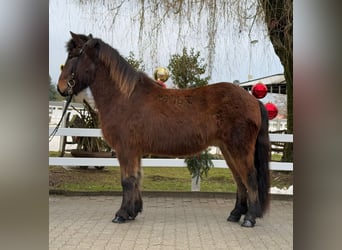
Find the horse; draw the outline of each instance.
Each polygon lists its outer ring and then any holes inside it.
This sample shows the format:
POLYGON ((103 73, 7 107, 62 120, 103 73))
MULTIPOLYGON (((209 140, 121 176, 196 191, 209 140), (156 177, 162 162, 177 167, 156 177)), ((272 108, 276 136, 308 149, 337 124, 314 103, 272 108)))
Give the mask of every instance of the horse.
POLYGON ((210 146, 215 146, 219 147, 229 168, 233 175, 237 188, 235 206, 226 219, 231 222, 239 222, 242 215, 245 215, 241 227, 254 227, 257 218, 262 218, 269 206, 270 200, 269 194, 270 180, 269 168, 270 146, 268 131, 268 118, 267 111, 262 103, 244 89, 231 83, 225 82, 216 83, 201 87, 185 89, 166 89, 162 87, 145 73, 136 70, 122 57, 118 51, 100 39, 89 35, 77 34, 70 32, 71 38, 66 45, 68 56, 59 77, 57 88, 62 96, 76 95, 82 90, 89 87, 92 93, 99 115, 103 137, 116 152, 120 167, 122 191, 122 202, 112 222, 117 223, 123 223, 136 218, 143 208, 141 189, 142 174, 141 159, 144 155, 157 155, 175 157, 191 156, 200 152, 210 146))

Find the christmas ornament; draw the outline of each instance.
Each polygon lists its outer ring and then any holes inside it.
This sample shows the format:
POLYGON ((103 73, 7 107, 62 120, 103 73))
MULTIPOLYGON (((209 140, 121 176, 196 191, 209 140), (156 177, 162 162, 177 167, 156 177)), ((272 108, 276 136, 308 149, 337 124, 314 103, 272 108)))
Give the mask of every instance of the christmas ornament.
POLYGON ((267 88, 265 84, 261 83, 257 83, 252 87, 251 91, 253 95, 254 96, 259 99, 264 98, 266 96, 267 92, 267 88))
POLYGON ((265 106, 268 112, 268 116, 269 120, 271 120, 275 118, 278 114, 278 109, 275 104, 274 104, 270 102, 269 102, 265 104, 265 106))
POLYGON ((158 81, 166 82, 168 80, 169 76, 169 72, 167 68, 163 67, 157 67, 154 71, 153 75, 155 80, 160 80, 158 81))

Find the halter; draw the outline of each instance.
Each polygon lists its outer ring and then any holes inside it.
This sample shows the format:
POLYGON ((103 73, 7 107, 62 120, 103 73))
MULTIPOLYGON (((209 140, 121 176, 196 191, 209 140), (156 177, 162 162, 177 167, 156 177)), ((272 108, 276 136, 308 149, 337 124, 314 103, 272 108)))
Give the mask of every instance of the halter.
POLYGON ((75 70, 77 67, 78 62, 78 58, 83 52, 83 47, 80 51, 79 55, 77 56, 77 60, 74 66, 73 67, 71 75, 71 79, 67 82, 68 87, 67 88, 68 97, 67 98, 67 102, 65 106, 60 120, 53 131, 52 132, 49 136, 49 142, 51 141, 57 132, 60 126, 65 114, 72 99, 73 95, 73 87, 74 87, 76 83, 75 78, 75 70))
POLYGON ((71 79, 67 82, 67 91, 68 95, 72 95, 73 93, 73 88, 76 84, 75 77, 75 70, 77 67, 79 61, 79 57, 83 52, 83 47, 82 47, 77 57, 77 60, 72 69, 71 75, 71 79))
POLYGON ((67 85, 67 91, 68 95, 72 95, 73 93, 73 88, 75 85, 76 84, 75 79, 75 74, 73 71, 71 74, 71 78, 67 83, 68 87, 67 85))

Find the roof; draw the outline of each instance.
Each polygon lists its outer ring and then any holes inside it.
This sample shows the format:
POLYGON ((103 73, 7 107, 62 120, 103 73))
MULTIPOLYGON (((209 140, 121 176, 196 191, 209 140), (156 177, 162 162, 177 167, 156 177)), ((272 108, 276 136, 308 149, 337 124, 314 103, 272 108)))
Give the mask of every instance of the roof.
POLYGON ((249 91, 251 91, 252 86, 255 84, 260 82, 266 85, 269 93, 284 94, 286 94, 286 81, 284 75, 285 74, 274 74, 276 75, 272 75, 261 78, 256 79, 244 82, 242 82, 238 85, 249 91))

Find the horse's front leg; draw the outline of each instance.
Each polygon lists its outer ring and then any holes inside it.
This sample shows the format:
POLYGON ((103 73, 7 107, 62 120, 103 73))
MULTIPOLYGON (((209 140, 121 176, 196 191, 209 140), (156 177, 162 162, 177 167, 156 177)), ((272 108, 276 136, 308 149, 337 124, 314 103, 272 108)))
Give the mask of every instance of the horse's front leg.
POLYGON ((115 217, 111 222, 118 223, 122 223, 128 220, 134 220, 138 213, 142 211, 143 205, 140 186, 142 177, 140 161, 140 157, 136 157, 128 158, 123 156, 119 156, 120 167, 121 171, 121 181, 123 193, 122 202, 120 209, 116 212, 115 217))

